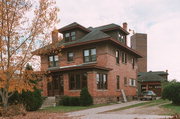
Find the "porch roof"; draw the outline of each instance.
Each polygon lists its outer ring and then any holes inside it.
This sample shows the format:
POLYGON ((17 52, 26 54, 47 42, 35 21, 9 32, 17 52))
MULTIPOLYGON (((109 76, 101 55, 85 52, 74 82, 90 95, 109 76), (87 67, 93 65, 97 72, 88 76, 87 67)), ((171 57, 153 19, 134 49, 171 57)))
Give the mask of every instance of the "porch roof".
POLYGON ((92 62, 94 63, 85 63, 78 65, 73 65, 60 67, 56 67, 48 68, 48 71, 52 72, 63 71, 72 71, 77 70, 92 69, 97 69, 107 71, 113 70, 110 68, 99 66, 97 66, 96 63, 92 62))

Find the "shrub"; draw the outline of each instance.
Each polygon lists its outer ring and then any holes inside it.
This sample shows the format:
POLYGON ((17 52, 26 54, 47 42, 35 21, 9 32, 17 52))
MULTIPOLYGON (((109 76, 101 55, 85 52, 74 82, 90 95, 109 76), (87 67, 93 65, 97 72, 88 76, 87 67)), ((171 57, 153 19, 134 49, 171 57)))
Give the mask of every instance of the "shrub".
POLYGON ((29 92, 31 91, 25 92, 23 92, 21 96, 22 96, 21 99, 22 97, 22 102, 26 108, 27 111, 34 111, 38 110, 41 106, 43 102, 43 99, 41 95, 41 91, 39 89, 35 89, 34 92, 29 92))
POLYGON ((27 111, 34 111, 38 110, 41 106, 43 102, 43 99, 41 95, 41 91, 40 90, 35 88, 33 92, 28 91, 26 92, 23 91, 22 94, 18 94, 17 92, 13 93, 15 94, 13 95, 9 98, 9 103, 10 105, 17 104, 19 103, 24 105, 27 111))
POLYGON ((180 82, 173 82, 175 81, 171 82, 165 86, 162 93, 162 97, 163 99, 167 99, 173 102, 173 104, 180 105, 180 82))
POLYGON ((61 99, 59 104, 65 106, 80 106, 80 99, 81 98, 77 97, 63 96, 62 99, 61 99))
POLYGON ((69 100, 69 105, 72 106, 80 106, 80 98, 78 97, 70 97, 69 100))
POLYGON ((87 88, 83 88, 80 93, 80 104, 83 106, 88 106, 93 104, 93 100, 90 94, 89 93, 87 88))
POLYGON ((69 96, 63 96, 62 99, 61 99, 59 104, 65 106, 69 106, 69 96))

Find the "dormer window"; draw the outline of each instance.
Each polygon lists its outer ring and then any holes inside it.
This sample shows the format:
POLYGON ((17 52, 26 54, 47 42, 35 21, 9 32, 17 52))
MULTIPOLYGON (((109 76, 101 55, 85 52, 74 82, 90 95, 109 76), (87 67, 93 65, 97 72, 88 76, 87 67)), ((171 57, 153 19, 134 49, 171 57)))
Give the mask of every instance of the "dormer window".
POLYGON ((66 42, 72 41, 76 40, 76 32, 72 31, 74 32, 71 32, 65 33, 65 38, 66 42))
POLYGON ((118 40, 123 43, 126 43, 126 36, 122 35, 123 34, 118 33, 118 40))

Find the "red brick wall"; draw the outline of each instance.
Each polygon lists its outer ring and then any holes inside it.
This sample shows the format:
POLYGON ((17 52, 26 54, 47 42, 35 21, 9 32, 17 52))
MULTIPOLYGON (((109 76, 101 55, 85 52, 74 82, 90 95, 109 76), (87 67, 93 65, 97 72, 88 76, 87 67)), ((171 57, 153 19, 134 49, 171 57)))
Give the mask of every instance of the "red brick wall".
MULTIPOLYGON (((121 96, 121 91, 116 89, 116 75, 119 75, 120 77, 120 89, 124 89, 125 92, 127 96, 132 96, 136 95, 136 87, 126 86, 124 86, 124 77, 127 77, 127 79, 131 78, 136 79, 137 65, 135 65, 135 69, 132 68, 131 60, 128 60, 127 64, 123 64, 121 61, 121 56, 120 59, 120 63, 118 64, 116 64, 115 52, 117 49, 121 51, 123 51, 114 45, 106 43, 90 44, 92 45, 78 47, 65 50, 62 51, 60 58, 60 66, 76 65, 84 63, 83 62, 83 49, 94 48, 96 48, 97 52, 97 61, 96 61, 98 66, 102 66, 105 67, 114 69, 112 70, 107 73, 108 75, 108 90, 99 90, 97 89, 96 80, 96 73, 98 73, 98 71, 89 71, 88 74, 88 88, 90 92, 93 97, 116 97, 121 96), (72 51, 75 53, 74 60, 73 62, 67 62, 67 53, 68 51, 72 51)), ((63 75, 64 81, 64 95, 75 96, 79 96, 80 94, 80 90, 69 90, 68 77, 68 73, 64 73, 63 75)), ((42 67, 41 68, 42 70, 46 70, 48 66, 48 62, 47 57, 43 56, 42 55, 41 62, 42 67)), ((47 93, 48 92, 44 92, 45 96, 47 93)), ((129 53, 128 56, 130 56, 129 53)))

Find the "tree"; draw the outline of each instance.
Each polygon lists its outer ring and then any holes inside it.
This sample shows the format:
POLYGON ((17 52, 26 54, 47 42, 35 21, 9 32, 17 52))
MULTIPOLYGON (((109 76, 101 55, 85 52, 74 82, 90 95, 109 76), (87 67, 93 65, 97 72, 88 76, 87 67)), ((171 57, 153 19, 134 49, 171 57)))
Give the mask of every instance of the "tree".
POLYGON ((165 85, 162 93, 162 97, 163 99, 167 99, 173 102, 173 104, 180 105, 180 82, 177 82, 174 80, 165 85))
MULTIPOLYGON (((22 91, 22 93, 20 94, 16 91, 9 99, 9 104, 15 104, 20 103, 18 104, 23 104, 27 111, 35 111, 40 108, 43 102, 43 99, 41 95, 41 90, 36 87, 34 87, 34 91, 22 91)), ((32 66, 28 64, 26 66, 25 70, 33 70, 32 66)), ((38 81, 40 80, 32 80, 32 81, 28 83, 31 83, 38 84, 38 81)), ((36 76, 35 74, 34 76, 36 76)))
POLYGON ((3 107, 7 108, 8 100, 13 94, 15 92, 21 93, 23 91, 33 91, 33 89, 36 85, 33 83, 29 83, 29 81, 35 80, 38 78, 31 74, 35 73, 31 70, 25 70, 25 65, 29 62, 35 60, 34 56, 31 52, 34 50, 44 46, 50 43, 50 35, 51 31, 55 28, 55 26, 59 21, 57 17, 57 14, 59 10, 55 5, 55 2, 52 0, 38 0, 40 1, 34 0, 0 0, 0 95, 2 99, 3 107))

